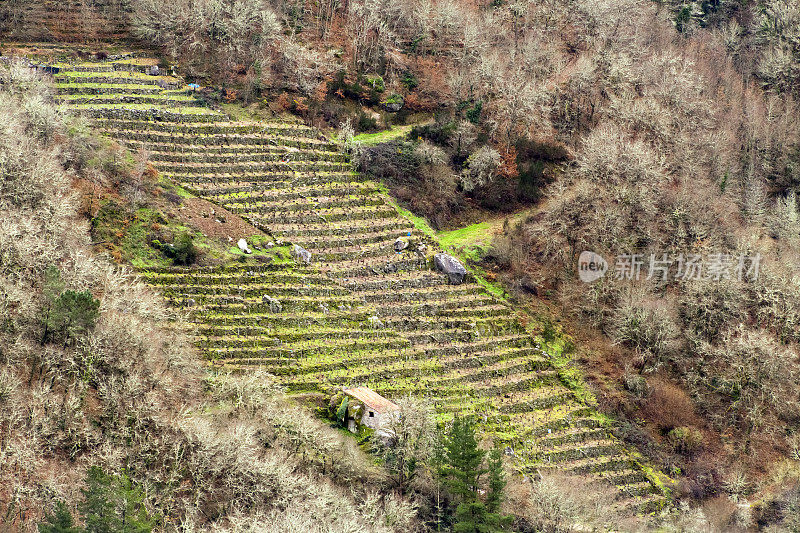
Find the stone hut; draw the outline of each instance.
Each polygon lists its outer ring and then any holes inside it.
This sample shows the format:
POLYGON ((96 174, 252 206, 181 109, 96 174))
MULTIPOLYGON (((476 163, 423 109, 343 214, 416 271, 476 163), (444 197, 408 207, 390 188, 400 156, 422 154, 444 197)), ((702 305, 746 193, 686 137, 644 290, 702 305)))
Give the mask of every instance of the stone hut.
POLYGON ((359 425, 374 429, 376 434, 387 437, 391 436, 391 430, 387 429, 393 417, 397 416, 399 409, 397 405, 367 387, 355 387, 357 388, 344 389, 343 393, 350 398, 347 415, 347 430, 356 433, 359 425))

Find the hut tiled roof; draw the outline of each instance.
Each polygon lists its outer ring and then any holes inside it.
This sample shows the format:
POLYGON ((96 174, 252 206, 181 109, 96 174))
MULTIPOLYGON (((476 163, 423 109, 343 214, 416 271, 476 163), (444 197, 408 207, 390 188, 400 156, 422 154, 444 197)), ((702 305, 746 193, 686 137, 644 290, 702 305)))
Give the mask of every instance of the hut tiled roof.
POLYGON ((355 387, 357 388, 345 389, 343 391, 344 393, 360 401, 378 413, 382 414, 399 409, 399 406, 370 389, 366 387, 355 387))

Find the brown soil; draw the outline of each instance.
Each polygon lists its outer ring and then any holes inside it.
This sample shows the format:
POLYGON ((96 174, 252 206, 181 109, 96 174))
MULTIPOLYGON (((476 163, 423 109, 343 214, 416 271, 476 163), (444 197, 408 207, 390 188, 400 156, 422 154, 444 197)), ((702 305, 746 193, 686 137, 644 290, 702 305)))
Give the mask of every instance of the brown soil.
POLYGON ((268 235, 239 216, 221 207, 203 199, 195 198, 185 199, 181 206, 175 206, 170 214, 174 216, 183 223, 196 229, 209 238, 228 241, 229 237, 235 244, 240 238, 248 238, 256 235, 263 236, 268 235))

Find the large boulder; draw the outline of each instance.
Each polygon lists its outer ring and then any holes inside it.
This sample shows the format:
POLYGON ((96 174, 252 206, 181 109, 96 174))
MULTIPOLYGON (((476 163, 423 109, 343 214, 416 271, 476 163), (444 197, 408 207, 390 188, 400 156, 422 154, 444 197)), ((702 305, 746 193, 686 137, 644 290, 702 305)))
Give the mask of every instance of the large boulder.
POLYGON ((247 242, 244 238, 240 238, 237 244, 239 246, 238 247, 243 253, 248 254, 252 254, 252 250, 249 247, 247 242))
POLYGON ((403 108, 404 104, 404 99, 401 95, 397 94, 392 94, 382 102, 385 109, 390 112, 398 112, 403 108))
POLYGON ((434 263, 436 268, 447 275, 451 284, 459 284, 463 283, 467 272, 466 268, 454 257, 448 254, 443 253, 439 253, 434 256, 434 263))
POLYGON ((292 254, 295 259, 300 260, 308 264, 311 262, 311 258, 312 256, 311 252, 296 244, 294 244, 292 248, 292 254))
POLYGON ((398 238, 394 243, 393 247, 396 252, 400 252, 404 250, 408 247, 409 243, 401 238, 398 238))

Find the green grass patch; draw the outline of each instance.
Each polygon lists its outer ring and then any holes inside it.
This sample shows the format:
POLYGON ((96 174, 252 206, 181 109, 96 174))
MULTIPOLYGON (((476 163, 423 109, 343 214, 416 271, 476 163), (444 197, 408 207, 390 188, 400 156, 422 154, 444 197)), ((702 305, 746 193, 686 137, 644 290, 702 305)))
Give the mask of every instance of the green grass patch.
POLYGON ((76 71, 68 70, 59 72, 56 76, 56 80, 59 81, 68 78, 72 79, 91 78, 114 78, 118 79, 125 78, 129 79, 133 82, 140 80, 152 80, 163 81, 167 83, 181 83, 180 79, 170 76, 151 76, 143 73, 124 71, 99 72, 89 71, 76 71))
POLYGON ((542 332, 535 337, 549 356, 552 363, 559 376, 560 381, 575 394, 576 399, 585 405, 595 408, 599 404, 593 392, 588 388, 582 372, 576 365, 572 357, 574 350, 574 344, 571 338, 564 334, 560 327, 554 325, 547 320, 534 325, 543 327, 542 332))
POLYGON ((80 104, 72 105, 71 108, 77 110, 103 109, 120 110, 139 110, 144 111, 158 109, 161 111, 177 115, 217 115, 222 116, 217 111, 202 107, 162 107, 152 104, 137 104, 131 103, 109 104, 80 104))
MULTIPOLYGON (((56 82, 56 88, 70 88, 83 89, 87 88, 98 89, 121 89, 130 90, 153 89, 160 89, 160 87, 147 85, 119 83, 78 83, 56 82)), ((184 90, 176 90, 181 92, 184 90)))
MULTIPOLYGON (((104 100, 130 98, 144 98, 163 103, 171 102, 194 102, 198 101, 192 95, 162 92, 158 94, 144 94, 140 95, 115 93, 109 94, 62 94, 57 96, 59 100, 65 102, 72 100, 104 100)), ((91 103, 86 103, 83 105, 95 105, 91 103)), ((140 104, 143 105, 152 105, 150 104, 140 104)))
POLYGON ((180 185, 166 178, 162 175, 159 175, 159 185, 166 191, 171 192, 184 199, 196 198, 197 196, 192 193, 180 185))
POLYGON ((480 261, 486 253, 490 244, 497 226, 491 222, 481 222, 457 230, 447 231, 437 233, 437 237, 442 246, 448 249, 457 250, 459 255, 473 263, 480 261))
POLYGON ((404 126, 395 126, 381 132, 365 134, 361 134, 354 136, 353 140, 365 146, 372 146, 390 141, 407 136, 410 132, 414 125, 406 125, 404 126))

